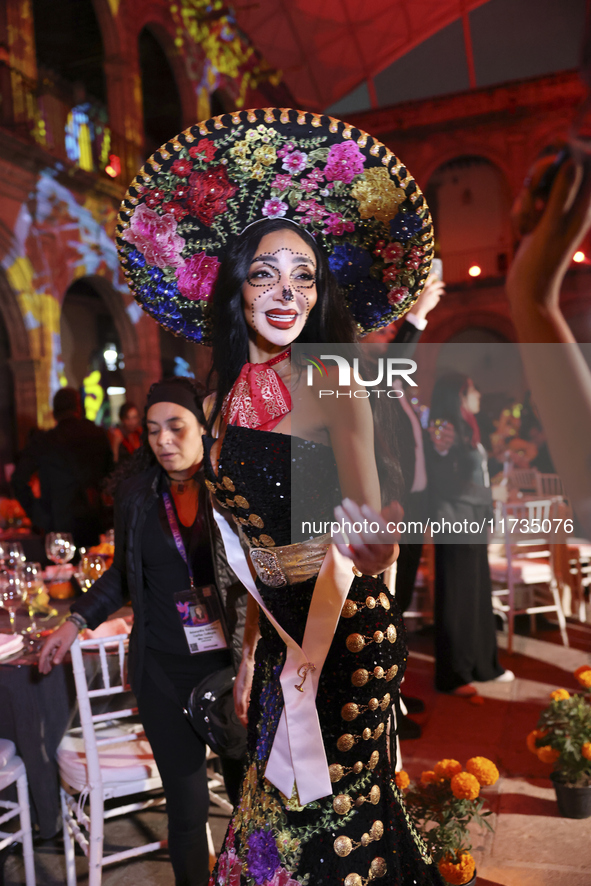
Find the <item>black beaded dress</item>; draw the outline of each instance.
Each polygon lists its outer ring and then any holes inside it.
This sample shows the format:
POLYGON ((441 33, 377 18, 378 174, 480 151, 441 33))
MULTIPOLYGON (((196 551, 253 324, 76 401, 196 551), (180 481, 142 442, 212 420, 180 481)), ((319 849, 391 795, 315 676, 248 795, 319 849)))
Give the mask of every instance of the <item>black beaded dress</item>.
MULTIPOLYGON (((240 800, 231 819, 222 851, 210 880, 210 886, 364 886, 377 880, 388 886, 419 886, 442 883, 438 872, 409 821, 388 761, 386 727, 393 697, 398 690, 407 658, 403 624, 397 607, 382 580, 368 576, 354 578, 320 677, 316 703, 334 794, 300 807, 296 792, 289 799, 263 777, 283 706, 280 678, 287 647, 262 611, 249 713, 247 767, 240 800)), ((231 426, 226 431, 215 475, 206 457, 206 481, 221 506, 229 508, 253 547, 271 548, 301 540, 291 538, 291 494, 307 488, 312 467, 323 472, 323 488, 327 487, 326 477, 334 477, 334 502, 325 503, 325 519, 331 520, 332 506, 340 500, 337 470, 330 448, 277 433, 231 426)), ((295 641, 301 645, 315 582, 316 578, 275 589, 256 581, 266 607, 295 641)))

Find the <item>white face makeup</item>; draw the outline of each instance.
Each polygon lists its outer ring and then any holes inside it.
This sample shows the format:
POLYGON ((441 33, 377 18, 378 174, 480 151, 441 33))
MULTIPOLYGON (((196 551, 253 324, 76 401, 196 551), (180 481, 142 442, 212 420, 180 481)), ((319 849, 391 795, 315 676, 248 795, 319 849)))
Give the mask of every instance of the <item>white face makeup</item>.
POLYGON ((462 397, 462 405, 469 411, 474 414, 478 414, 480 410, 480 404, 481 396, 479 391, 475 387, 471 379, 469 380, 466 392, 462 397))
POLYGON ((317 302, 316 275, 316 259, 313 251, 294 230, 283 229, 263 236, 258 246, 242 289, 245 318, 250 330, 275 346, 285 347, 295 340, 303 329, 310 311, 317 302))

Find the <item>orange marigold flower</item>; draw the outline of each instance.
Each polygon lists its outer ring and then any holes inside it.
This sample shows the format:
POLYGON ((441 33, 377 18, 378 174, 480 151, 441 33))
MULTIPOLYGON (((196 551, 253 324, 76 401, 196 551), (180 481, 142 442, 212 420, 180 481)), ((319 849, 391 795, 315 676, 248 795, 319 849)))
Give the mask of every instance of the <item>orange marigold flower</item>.
POLYGON ((441 779, 450 779, 456 774, 461 772, 463 767, 458 761, 451 759, 443 759, 435 764, 434 771, 437 777, 441 779))
POLYGON ((570 694, 567 690, 563 689, 559 689, 550 693, 550 699, 557 701, 565 700, 570 698, 570 694))
POLYGON ((408 787, 410 783, 410 779, 408 775, 405 770, 401 770, 395 774, 395 782, 397 786, 400 790, 404 790, 408 787))
POLYGON ((462 852, 455 860, 448 854, 443 860, 439 862, 438 867, 440 873, 446 882, 455 886, 462 886, 470 881, 474 875, 475 869, 475 861, 469 852, 462 852))
POLYGON ((586 742, 582 744, 581 752, 583 757, 591 762, 591 742, 586 742))
POLYGON ((544 763, 551 764, 555 762, 560 756, 560 751, 548 745, 537 748, 537 755, 540 760, 544 763))
POLYGON ((421 784, 426 785, 438 782, 437 774, 433 771, 429 770, 430 771, 424 771, 421 775, 420 780, 421 784))
POLYGON ((582 687, 586 688, 591 688, 591 665, 586 664, 581 666, 574 671, 574 675, 582 687))
POLYGON ((536 743, 536 739, 546 737, 544 736, 548 734, 546 730, 541 730, 535 729, 529 733, 526 740, 528 749, 531 753, 537 754, 538 750, 536 743))
POLYGON ((486 786, 495 784, 499 777, 499 772, 495 764, 486 758, 482 757, 475 757, 468 760, 466 764, 466 770, 475 777, 481 786, 486 786))
POLYGON ((475 776, 468 772, 460 772, 453 776, 451 780, 451 789, 454 796, 458 799, 476 799, 480 791, 480 785, 475 776))

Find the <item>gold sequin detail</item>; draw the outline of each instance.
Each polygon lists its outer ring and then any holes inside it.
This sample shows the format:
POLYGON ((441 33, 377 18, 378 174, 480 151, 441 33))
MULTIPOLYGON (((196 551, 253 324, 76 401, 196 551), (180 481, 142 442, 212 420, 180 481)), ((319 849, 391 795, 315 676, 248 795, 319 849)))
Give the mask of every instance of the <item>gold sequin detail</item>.
POLYGON ((341 835, 335 839, 334 844, 334 849, 335 853, 341 857, 347 857, 353 850, 353 844, 350 838, 344 835, 341 835))
POLYGON ((243 509, 248 509, 250 506, 249 502, 241 495, 237 495, 234 499, 235 505, 243 509))
POLYGON ((370 833, 371 839, 375 841, 381 839, 384 833, 384 826, 382 822, 377 819, 373 824, 370 829, 370 833))
POLYGON ((234 501, 236 500, 229 497, 227 497, 226 500, 226 505, 230 507, 235 507, 236 502, 234 501))
POLYGON ((231 479, 229 477, 225 476, 222 479, 222 483, 224 487, 228 490, 232 492, 235 491, 235 486, 231 479))
POLYGON ((348 636, 346 640, 346 646, 349 651, 353 653, 357 653, 361 651, 365 646, 365 638, 361 634, 355 633, 348 636))
POLYGON ((381 592, 378 597, 378 600, 382 607, 387 611, 389 611, 391 607, 390 601, 385 593, 381 592))
POLYGON ((391 680, 397 675, 398 671, 398 665, 392 665, 388 670, 386 673, 386 680, 389 681, 391 680))
POLYGON ((248 519, 245 523, 247 522, 251 524, 260 529, 264 527, 264 522, 261 517, 255 514, 251 514, 248 519))
POLYGON ((344 882, 344 886, 363 886, 363 879, 359 874, 355 873, 351 873, 346 876, 344 882))
POLYGON ((384 634, 383 632, 378 630, 374 632, 373 639, 376 644, 380 644, 383 642, 384 638, 384 634))
POLYGON ((387 871, 387 864, 383 858, 377 857, 372 860, 370 867, 370 872, 374 877, 379 878, 383 877, 387 871))
POLYGON ((207 479, 206 478, 205 483, 205 484, 207 488, 210 492, 214 493, 216 492, 216 488, 215 484, 211 481, 207 479))
POLYGON ((344 618, 350 618, 354 616, 358 611, 358 606, 354 601, 350 600, 346 600, 340 615, 344 618))
POLYGON ((396 642, 397 636, 397 632, 395 626, 392 624, 390 624, 387 629, 386 634, 387 640, 392 644, 396 642))
POLYGON ((336 795, 333 800, 333 808, 335 812, 339 815, 344 815, 348 813, 353 806, 353 802, 351 798, 347 795, 343 794, 336 795))
POLYGON ((261 534, 259 537, 259 542, 266 547, 270 547, 275 545, 273 538, 265 534, 261 534))
POLYGON ((349 734, 342 734, 337 741, 337 747, 340 752, 347 752, 352 749, 358 739, 359 738, 349 734))
POLYGON ((370 678, 369 672, 366 669, 362 668, 357 670, 352 674, 351 679, 353 686, 360 688, 366 685, 370 678))

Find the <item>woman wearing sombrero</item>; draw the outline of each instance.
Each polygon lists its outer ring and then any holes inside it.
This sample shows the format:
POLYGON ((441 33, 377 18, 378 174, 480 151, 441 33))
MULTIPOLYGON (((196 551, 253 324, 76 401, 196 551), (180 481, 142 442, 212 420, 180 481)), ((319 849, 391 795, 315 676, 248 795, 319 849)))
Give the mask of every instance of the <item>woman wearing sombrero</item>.
POLYGON ((235 692, 238 713, 248 722, 248 764, 241 795, 210 883, 214 886, 309 886, 320 883, 360 886, 379 879, 388 884, 440 884, 440 877, 408 820, 388 759, 385 727, 407 660, 400 614, 379 574, 395 560, 398 547, 383 534, 389 510, 380 515, 380 490, 374 455, 372 411, 366 398, 319 398, 317 382, 291 343, 353 343, 357 336, 386 325, 412 307, 428 275, 433 247, 430 216, 420 190, 401 162, 374 138, 332 118, 284 109, 268 109, 224 115, 187 130, 155 153, 131 185, 119 216, 118 244, 127 279, 137 300, 162 326, 193 341, 212 344, 217 392, 209 398, 206 474, 230 563, 251 593, 250 615, 235 692), (304 500, 314 502, 314 520, 342 519, 374 526, 332 544, 330 535, 292 534, 292 510, 304 500))

